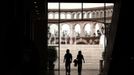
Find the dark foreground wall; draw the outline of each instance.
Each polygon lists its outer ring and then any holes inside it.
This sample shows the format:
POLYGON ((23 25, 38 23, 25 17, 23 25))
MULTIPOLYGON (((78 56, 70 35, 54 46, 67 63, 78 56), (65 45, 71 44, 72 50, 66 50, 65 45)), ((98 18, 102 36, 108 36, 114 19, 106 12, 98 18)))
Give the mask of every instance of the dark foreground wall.
POLYGON ((131 4, 127 3, 130 1, 127 2, 128 1, 123 2, 125 1, 122 1, 121 6, 119 19, 118 23, 117 32, 115 39, 114 48, 113 47, 112 61, 110 65, 110 66, 109 74, 107 75, 131 75, 134 73, 132 72, 134 68, 133 66, 134 62, 133 47, 133 29, 132 24, 133 26, 132 19, 130 19, 133 15, 133 11, 131 11, 132 7, 131 8, 131 4))
MULTIPOLYGON (((30 31, 29 29, 31 24, 29 19, 30 13, 31 7, 30 9, 31 1, 29 0, 8 0, 10 1, 5 0, 5 1, 0 2, 5 5, 3 5, 1 10, 2 10, 1 18, 2 20, 0 30, 1 34, 0 41, 0 56, 1 54, 0 63, 0 69, 1 67, 0 75, 6 74, 7 75, 12 75, 10 74, 17 75, 25 75, 30 74, 30 75, 34 74, 39 75, 40 65, 40 57, 41 59, 40 52, 42 51, 37 51, 42 49, 42 45, 40 48, 37 44, 41 44, 40 42, 34 41, 30 41, 30 31), (24 11, 28 10, 27 11, 27 12, 24 11), (27 18, 27 22, 26 20, 27 18)), ((120 73, 123 73, 127 75, 131 75, 133 74, 129 74, 132 72, 130 68, 133 68, 134 59, 132 50, 133 50, 133 41, 132 34, 133 36, 133 19, 130 19, 133 14, 131 10, 133 6, 129 6, 129 4, 125 2, 124 1, 121 5, 121 8, 118 27, 117 29, 117 33, 115 38, 115 42, 113 50, 113 57, 112 55, 113 60, 112 60, 109 72, 109 75, 120 75, 120 73)), ((100 1, 100 2, 103 0, 94 0, 95 2, 100 1)), ((44 53, 48 54, 45 52, 44 52, 44 53)), ((49 0, 51 1, 53 0, 49 0)), ((117 0, 113 0, 115 1, 117 0)))
POLYGON ((32 74, 39 75, 39 59, 40 61, 39 57, 38 48, 35 43, 34 41, 30 40, 30 29, 29 31, 30 25, 30 19, 31 1, 29 0, 10 0, 9 1, 5 0, 6 1, 2 1, 3 6, 1 7, 3 8, 2 10, 1 19, 2 21, 0 29, 1 30, 0 47, 0 53, 1 57, 0 62, 1 62, 0 67, 1 68, 0 75, 25 75, 29 74, 30 75, 32 74))

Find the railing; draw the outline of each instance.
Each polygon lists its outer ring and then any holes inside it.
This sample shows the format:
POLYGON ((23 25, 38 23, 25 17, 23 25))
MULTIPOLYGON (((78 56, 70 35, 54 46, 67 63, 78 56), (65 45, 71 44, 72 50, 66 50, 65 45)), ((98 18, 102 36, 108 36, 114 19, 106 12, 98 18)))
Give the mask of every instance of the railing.
MULTIPOLYGON (((64 38, 66 37, 62 37, 60 38, 61 40, 61 44, 91 44, 89 45, 99 44, 99 37, 71 37, 73 38, 68 37, 64 38)), ((48 44, 59 44, 59 40, 58 42, 59 38, 59 37, 53 37, 49 38, 48 42, 49 40, 48 44)))

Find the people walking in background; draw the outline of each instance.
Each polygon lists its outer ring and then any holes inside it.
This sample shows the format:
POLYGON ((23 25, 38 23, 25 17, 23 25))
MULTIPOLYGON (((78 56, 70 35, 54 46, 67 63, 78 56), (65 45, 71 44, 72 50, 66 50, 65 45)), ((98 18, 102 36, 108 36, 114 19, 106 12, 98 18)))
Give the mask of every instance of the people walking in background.
POLYGON ((66 74, 70 74, 70 65, 72 62, 72 54, 71 54, 69 49, 67 49, 66 52, 65 56, 64 54, 64 58, 63 62, 65 62, 66 74))
POLYGON ((78 51, 77 59, 78 69, 78 75, 81 75, 82 67, 82 59, 85 64, 85 61, 81 51, 78 51))

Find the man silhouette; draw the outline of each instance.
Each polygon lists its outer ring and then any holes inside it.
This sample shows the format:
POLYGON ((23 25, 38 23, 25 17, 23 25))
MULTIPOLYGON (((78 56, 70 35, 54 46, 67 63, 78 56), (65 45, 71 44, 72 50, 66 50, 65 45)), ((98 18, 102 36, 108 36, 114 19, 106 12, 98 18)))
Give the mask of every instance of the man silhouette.
POLYGON ((84 56, 82 55, 82 51, 78 51, 77 60, 78 60, 77 64, 78 62, 78 75, 81 75, 82 67, 82 59, 85 64, 84 56))
POLYGON ((70 65, 72 61, 72 55, 69 50, 68 48, 66 51, 66 54, 64 56, 64 61, 62 62, 65 62, 66 74, 70 74, 70 65))

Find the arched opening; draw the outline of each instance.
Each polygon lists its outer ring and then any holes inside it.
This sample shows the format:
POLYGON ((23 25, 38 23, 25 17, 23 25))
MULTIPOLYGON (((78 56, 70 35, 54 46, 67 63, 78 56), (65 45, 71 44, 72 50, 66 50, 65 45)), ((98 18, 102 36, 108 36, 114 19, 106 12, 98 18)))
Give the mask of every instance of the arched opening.
POLYGON ((71 19, 71 13, 67 13, 66 16, 67 16, 66 19, 71 19))
POLYGON ((80 13, 77 14, 77 19, 81 19, 82 18, 82 14, 80 13))
POLYGON ((113 16, 112 15, 112 11, 110 10, 107 12, 109 13, 109 17, 113 16))
POLYGON ((87 18, 87 15, 85 11, 83 14, 83 17, 84 19, 87 18))
POLYGON ((75 12, 73 15, 74 20, 75 19, 77 19, 77 14, 75 12))
POLYGON ((92 32, 93 28, 91 24, 87 23, 89 24, 85 24, 84 30, 86 38, 87 37, 88 37, 92 36, 92 32))
POLYGON ((70 26, 67 24, 63 24, 61 28, 62 37, 66 37, 69 36, 70 32, 70 26))
POLYGON ((109 17, 109 10, 106 10, 106 17, 109 17))
POLYGON ((96 16, 96 12, 94 10, 92 13, 92 18, 95 18, 96 16))
POLYGON ((57 35, 58 37, 57 33, 58 35, 58 25, 54 24, 51 24, 49 30, 50 28, 50 33, 53 35, 57 35))
POLYGON ((59 19, 59 15, 57 11, 55 14, 55 19, 59 19))
POLYGON ((82 13, 79 14, 79 19, 83 18, 82 17, 82 13))
POLYGON ((101 11, 100 13, 100 17, 103 18, 104 16, 104 11, 101 11))
POLYGON ((61 29, 61 44, 69 44, 70 40, 70 26, 67 24, 62 24, 61 29))
POLYGON ((65 13, 61 13, 60 15, 60 19, 65 19, 65 13))
POLYGON ((49 19, 53 19, 54 17, 53 13, 49 12, 51 13, 48 13, 48 17, 49 19))
POLYGON ((91 12, 87 12, 87 18, 91 18, 92 17, 91 13, 92 14, 91 12))
POLYGON ((100 14, 98 10, 96 13, 96 18, 100 18, 100 14))
POLYGON ((81 32, 80 26, 81 25, 77 24, 75 26, 75 36, 78 37, 79 37, 81 32))
POLYGON ((95 35, 98 36, 99 36, 98 31, 101 33, 101 25, 98 23, 96 23, 95 28, 95 35))
POLYGON ((92 11, 90 14, 89 12, 89 18, 93 18, 92 13, 93 15, 92 11))

